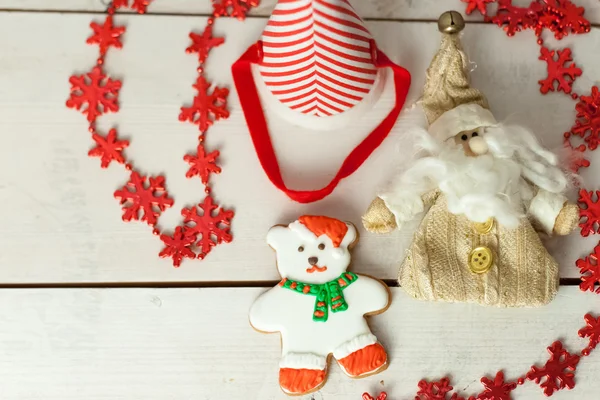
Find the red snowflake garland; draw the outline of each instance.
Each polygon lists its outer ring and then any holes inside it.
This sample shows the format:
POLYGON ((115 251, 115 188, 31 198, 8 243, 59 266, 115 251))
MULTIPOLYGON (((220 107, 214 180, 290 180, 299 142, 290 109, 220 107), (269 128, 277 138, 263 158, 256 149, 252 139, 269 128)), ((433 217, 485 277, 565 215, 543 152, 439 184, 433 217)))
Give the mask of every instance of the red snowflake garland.
POLYGON ((571 131, 573 134, 579 136, 585 140, 590 150, 595 150, 600 142, 600 92, 597 86, 592 87, 590 96, 581 96, 578 103, 576 104, 577 118, 576 122, 571 131))
POLYGON ((511 400, 511 392, 516 389, 518 383, 512 382, 505 382, 503 372, 499 370, 493 380, 486 377, 481 377, 481 382, 485 388, 483 392, 476 398, 479 400, 511 400))
POLYGON ((591 314, 587 314, 583 317, 587 325, 587 326, 583 328, 578 331, 578 335, 583 338, 589 338, 589 345, 582 351, 582 355, 587 356, 592 352, 600 342, 600 317, 594 318, 591 314))
POLYGON ((518 32, 523 30, 537 27, 539 16, 543 9, 543 7, 537 0, 532 2, 529 7, 518 7, 513 5, 511 0, 499 0, 497 13, 495 16, 485 19, 503 28, 506 32, 508 36, 513 36, 518 32))
POLYGON ((575 387, 574 374, 580 359, 580 355, 573 355, 564 349, 561 341, 555 341, 548 349, 550 356, 544 367, 540 368, 536 366, 532 366, 531 370, 527 375, 527 379, 534 381, 542 387, 546 396, 550 396, 555 392, 566 388, 571 389, 575 387))
POLYGON ((158 255, 163 258, 170 257, 173 259, 173 265, 178 268, 184 258, 188 258, 192 259, 196 258, 196 254, 191 249, 195 241, 195 237, 185 235, 182 226, 177 226, 172 237, 163 233, 160 238, 165 245, 164 249, 158 255))
POLYGON ((131 6, 130 3, 131 0, 113 0, 112 5, 115 9, 129 7, 134 10, 141 14, 146 13, 148 7, 153 0, 132 0, 131 6))
POLYGON ((198 240, 197 245, 201 251, 197 258, 202 259, 218 244, 231 242, 232 237, 229 231, 229 226, 234 215, 233 211, 223 209, 216 205, 210 195, 207 195, 203 203, 199 203, 198 207, 188 208, 184 208, 181 212, 186 224, 185 234, 198 240))
POLYGON ((600 286, 595 290, 595 285, 600 285, 600 264, 598 261, 600 257, 600 245, 598 245, 594 248, 594 252, 587 256, 583 259, 579 259, 576 261, 576 265, 580 270, 582 276, 581 279, 580 289, 583 291, 591 291, 600 294, 600 286))
POLYGON ((122 44, 120 38, 126 30, 125 27, 119 26, 114 26, 113 21, 113 15, 108 15, 103 25, 93 22, 89 25, 95 33, 87 39, 87 44, 94 44, 99 46, 100 52, 100 58, 103 59, 110 46, 121 50, 122 44))
MULTIPOLYGON (((116 10, 128 7, 143 15, 153 0, 112 0, 103 23, 93 22, 89 25, 94 33, 86 39, 88 44, 98 46, 99 54, 94 67, 85 74, 71 76, 69 80, 71 86, 69 98, 66 102, 67 107, 78 110, 87 117, 90 132, 95 145, 87 154, 91 157, 99 157, 101 168, 106 168, 113 163, 124 165, 127 170, 131 171, 129 181, 113 193, 122 206, 124 221, 143 221, 155 228, 163 211, 173 206, 174 202, 167 191, 164 176, 153 177, 142 174, 138 169, 134 170, 132 164, 122 152, 130 143, 119 138, 116 128, 111 129, 105 137, 96 130, 97 118, 107 113, 119 111, 118 98, 122 83, 109 77, 104 70, 105 58, 111 48, 119 49, 123 47, 121 39, 126 29, 113 23, 116 10)), ((221 167, 217 165, 218 150, 208 152, 203 145, 207 130, 217 121, 228 118, 227 101, 229 89, 211 85, 205 77, 204 66, 211 49, 224 44, 224 38, 211 36, 216 16, 232 16, 242 20, 251 8, 259 4, 259 0, 215 0, 213 16, 209 17, 202 34, 191 32, 189 36, 192 42, 185 52, 197 55, 199 64, 197 69, 198 77, 193 87, 198 91, 190 107, 182 107, 179 119, 198 125, 201 133, 195 155, 185 155, 183 160, 191 164, 186 177, 198 176, 205 187, 205 193, 211 193, 209 182, 210 175, 221 173, 221 167)), ((203 258, 218 244, 231 242, 230 226, 234 213, 217 206, 211 196, 206 196, 197 208, 183 208, 184 225, 176 227, 172 235, 161 233, 156 227, 152 232, 160 237, 165 246, 158 256, 171 258, 175 267, 179 267, 184 259, 203 258), (197 245, 199 253, 197 257, 194 251, 197 245)))
POLYGON ((102 70, 101 66, 95 66, 91 71, 83 75, 74 75, 70 77, 69 81, 71 85, 71 94, 66 103, 67 107, 76 109, 86 115, 88 122, 94 123, 99 116, 109 112, 117 112, 119 109, 117 98, 122 85, 120 81, 109 78, 102 70))
POLYGON ((421 380, 418 384, 419 389, 415 398, 415 400, 465 400, 461 397, 459 397, 457 393, 452 394, 450 398, 447 397, 453 389, 448 378, 443 378, 439 381, 429 382, 426 380, 421 380))
POLYGON ((551 91, 555 91, 555 82, 558 83, 557 91, 562 91, 567 94, 571 93, 573 83, 577 77, 581 76, 582 70, 572 63, 571 49, 567 48, 558 51, 550 50, 542 46, 539 59, 547 63, 547 70, 548 74, 547 78, 539 81, 541 86, 540 90, 543 95, 551 91))
POLYGON ((194 98, 192 106, 188 107, 182 107, 181 112, 179 117, 180 121, 187 121, 197 125, 201 133, 205 133, 214 122, 220 119, 225 119, 229 117, 229 112, 226 107, 229 89, 216 87, 210 92, 211 86, 204 77, 200 74, 197 80, 193 87, 199 92, 194 98))
POLYGON ((585 9, 574 4, 569 0, 542 0, 545 6, 539 19, 538 30, 538 35, 544 27, 550 30, 554 33, 556 39, 560 40, 570 33, 581 34, 590 32, 591 28, 590 22, 584 18, 585 9))
POLYGON ((140 176, 137 171, 133 171, 127 184, 114 193, 114 197, 120 200, 123 210, 123 214, 122 219, 127 222, 134 220, 140 220, 140 212, 141 214, 141 221, 145 221, 152 226, 156 225, 158 218, 162 212, 173 205, 174 201, 169 196, 165 184, 165 178, 161 176, 155 177, 150 177, 147 183, 145 176, 140 176))
POLYGON ((365 400, 386 400, 387 398, 387 393, 385 392, 381 392, 376 398, 372 397, 369 393, 365 393, 362 395, 362 399, 365 400))
POLYGON ((101 168, 107 168, 112 161, 114 161, 120 164, 125 164, 125 159, 121 152, 129 146, 129 142, 125 140, 118 140, 117 135, 117 131, 113 127, 105 138, 97 133, 92 133, 92 139, 96 142, 96 146, 87 153, 91 157, 101 157, 101 168))
POLYGON ((487 14, 487 4, 494 2, 496 0, 460 0, 463 2, 468 4, 466 9, 466 13, 467 15, 471 15, 475 10, 478 10, 482 15, 486 16, 487 14))
POLYGON ((204 185, 208 184, 209 177, 212 172, 218 174, 221 172, 221 168, 216 164, 216 160, 220 153, 216 150, 206 155, 205 149, 202 143, 199 143, 196 155, 188 155, 184 156, 184 160, 190 164, 190 168, 186 174, 187 179, 195 176, 199 176, 204 185))
POLYGON ((578 203, 580 203, 580 217, 582 220, 579 225, 581 229, 581 235, 585 237, 595 233, 600 233, 600 205, 599 201, 600 197, 600 191, 595 191, 595 196, 596 200, 593 199, 594 193, 593 191, 587 191, 583 189, 579 191, 579 196, 578 203))
POLYGON ((260 4, 260 0, 213 0, 213 15, 216 17, 227 16, 236 18, 243 21, 246 17, 246 15, 251 8, 256 7, 260 4))
POLYGON ((192 45, 189 46, 186 50, 187 54, 197 53, 198 55, 199 63, 202 64, 205 62, 211 49, 217 47, 221 45, 225 42, 225 39, 221 37, 212 37, 212 24, 207 24, 206 28, 202 34, 198 34, 191 32, 189 36, 192 41, 192 45))

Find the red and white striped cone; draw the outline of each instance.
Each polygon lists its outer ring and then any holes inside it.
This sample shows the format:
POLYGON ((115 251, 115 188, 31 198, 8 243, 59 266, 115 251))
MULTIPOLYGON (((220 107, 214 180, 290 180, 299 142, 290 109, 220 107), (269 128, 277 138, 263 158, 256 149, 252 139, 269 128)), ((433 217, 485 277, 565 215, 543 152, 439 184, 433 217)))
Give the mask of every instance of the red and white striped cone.
POLYGON ((307 203, 319 200, 330 194, 341 180, 354 172, 382 142, 391 130, 403 106, 410 84, 410 74, 403 68, 390 61, 385 54, 378 50, 370 33, 347 0, 279 0, 263 33, 261 40, 251 47, 232 67, 233 77, 244 113, 260 162, 272 183, 295 201, 307 203), (272 145, 262 107, 268 107, 296 125, 316 130, 330 130, 347 126, 367 112, 376 104, 385 84, 388 67, 393 73, 396 102, 389 115, 348 156, 333 181, 324 188, 314 191, 295 191, 285 187, 272 145))

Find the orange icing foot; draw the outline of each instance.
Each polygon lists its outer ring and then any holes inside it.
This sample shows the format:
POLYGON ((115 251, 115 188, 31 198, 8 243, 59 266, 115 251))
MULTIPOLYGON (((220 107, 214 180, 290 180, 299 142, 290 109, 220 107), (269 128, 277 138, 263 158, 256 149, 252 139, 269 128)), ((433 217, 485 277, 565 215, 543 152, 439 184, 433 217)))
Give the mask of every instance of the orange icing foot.
POLYGON ((301 394, 309 392, 318 388, 325 380, 325 370, 323 370, 280 368, 279 380, 281 388, 288 394, 301 394))
POLYGON ((338 361, 348 375, 352 377, 356 377, 375 372, 385 365, 387 361, 387 355, 385 350, 380 343, 375 343, 357 351, 338 361))

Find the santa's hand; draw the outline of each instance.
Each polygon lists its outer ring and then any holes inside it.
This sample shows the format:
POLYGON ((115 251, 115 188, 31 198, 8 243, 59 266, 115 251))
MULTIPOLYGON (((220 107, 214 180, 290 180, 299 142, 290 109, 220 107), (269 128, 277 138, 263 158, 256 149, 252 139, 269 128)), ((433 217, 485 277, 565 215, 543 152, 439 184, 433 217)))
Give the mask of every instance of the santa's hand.
POLYGON ((371 204, 362 219, 363 224, 366 230, 373 233, 388 233, 397 228, 396 220, 394 215, 387 207, 384 201, 378 196, 371 204))
POLYGON ((579 209, 577 205, 573 204, 566 204, 561 210, 558 216, 557 216, 553 231, 554 234, 564 236, 569 234, 577 227, 579 220, 579 209))

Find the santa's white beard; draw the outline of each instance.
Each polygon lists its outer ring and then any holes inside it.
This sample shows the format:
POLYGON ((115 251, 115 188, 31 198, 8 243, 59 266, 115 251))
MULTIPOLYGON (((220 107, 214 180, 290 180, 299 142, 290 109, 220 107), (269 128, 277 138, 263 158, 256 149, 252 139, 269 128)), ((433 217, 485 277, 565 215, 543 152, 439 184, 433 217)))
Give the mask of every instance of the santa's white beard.
POLYGON ((512 159, 497 158, 490 154, 474 157, 469 157, 464 154, 464 149, 456 148, 445 149, 436 157, 441 167, 438 171, 443 172, 434 176, 430 176, 433 182, 446 197, 449 211, 456 215, 464 215, 473 222, 484 222, 493 217, 501 224, 508 228, 514 228, 518 226, 520 218, 524 217, 523 206, 523 194, 530 198, 530 193, 522 193, 524 183, 521 179, 521 166, 512 159))

